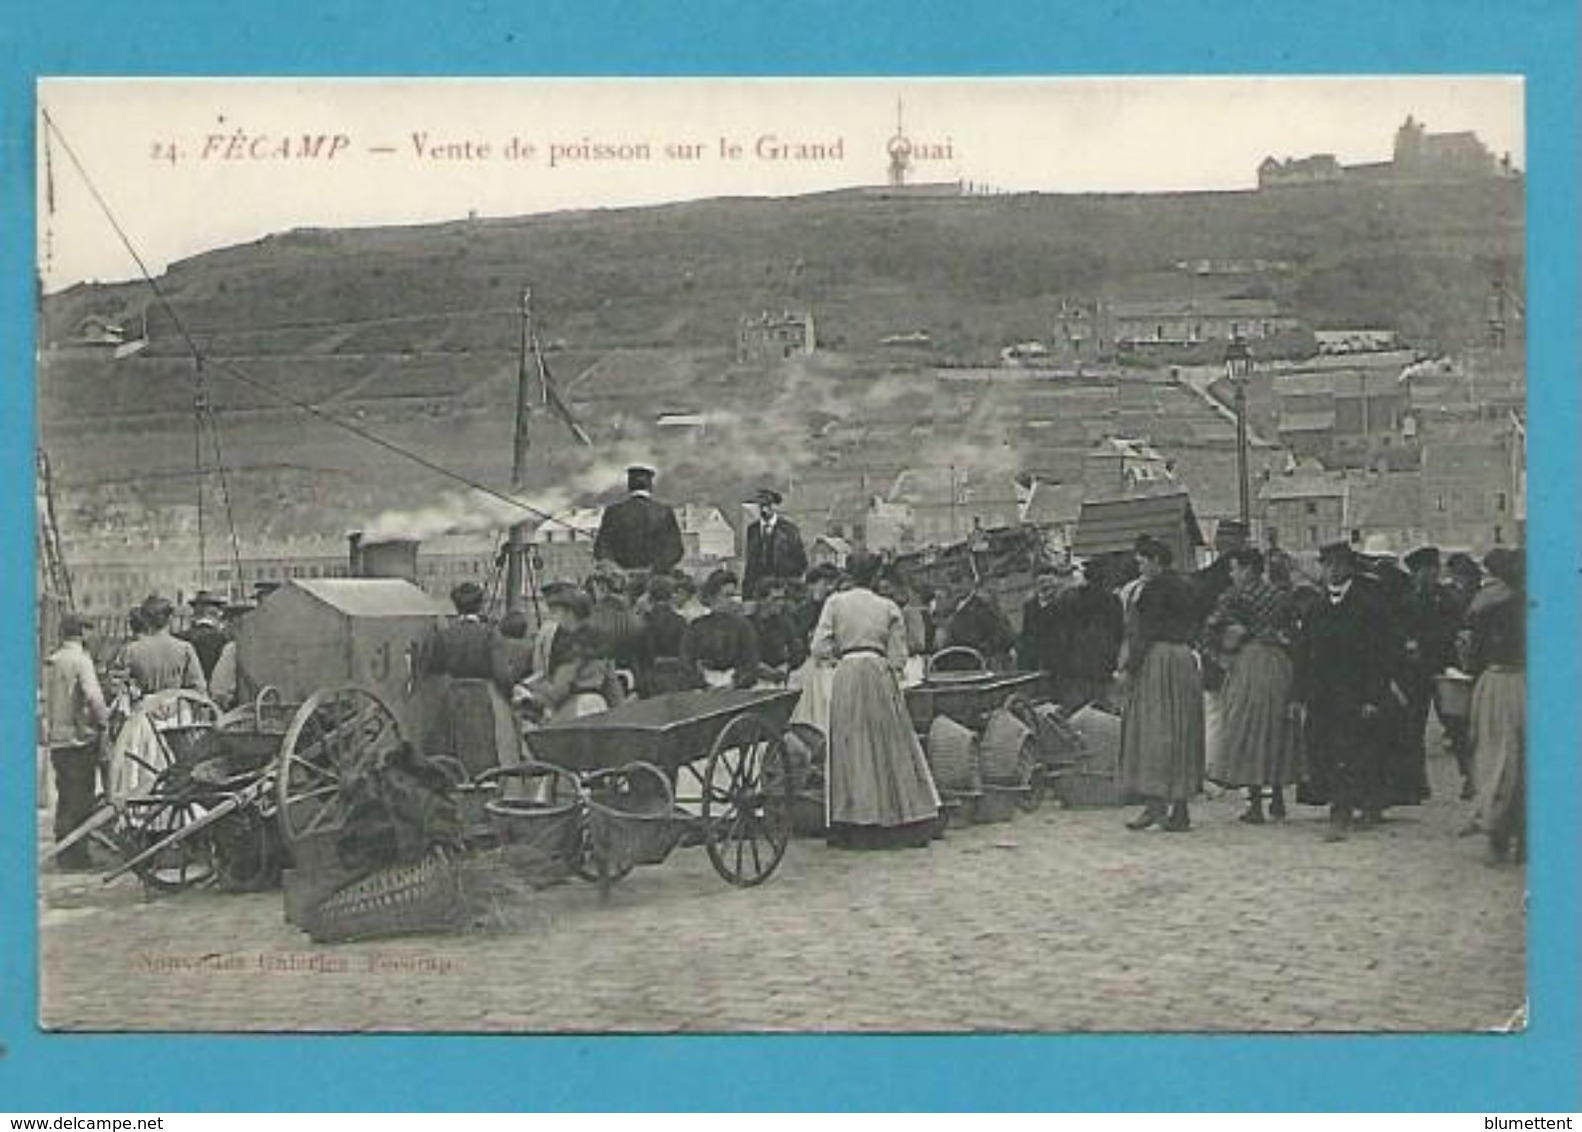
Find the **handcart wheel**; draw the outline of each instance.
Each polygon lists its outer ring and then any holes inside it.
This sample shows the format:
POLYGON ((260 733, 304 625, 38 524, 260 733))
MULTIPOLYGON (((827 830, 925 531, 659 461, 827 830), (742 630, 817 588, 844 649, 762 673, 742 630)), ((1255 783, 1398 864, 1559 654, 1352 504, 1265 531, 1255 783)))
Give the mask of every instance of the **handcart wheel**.
POLYGON ((289 846, 316 834, 340 828, 346 818, 339 792, 343 775, 354 761, 368 755, 396 750, 403 742, 399 723, 392 711, 374 693, 353 685, 317 691, 297 710, 282 743, 276 775, 277 809, 281 834, 289 846))
MULTIPOLYGON (((192 795, 189 768, 177 764, 160 773, 147 794, 127 803, 120 833, 120 850, 129 861, 204 816, 209 807, 192 795)), ((206 829, 177 840, 141 863, 132 865, 132 870, 150 890, 171 893, 210 882, 217 877, 213 843, 206 829)))
POLYGON ((712 746, 703 780, 702 819, 706 848, 715 870, 728 883, 738 887, 753 887, 766 881, 779 865, 792 835, 795 776, 782 738, 758 715, 746 714, 733 718, 720 732, 712 746))
POLYGON ((171 689, 144 696, 128 716, 127 725, 140 718, 148 719, 158 750, 147 752, 152 761, 131 755, 127 756, 138 766, 135 775, 145 774, 155 776, 171 766, 192 762, 201 756, 209 734, 217 727, 222 715, 218 705, 201 693, 187 689, 171 689))

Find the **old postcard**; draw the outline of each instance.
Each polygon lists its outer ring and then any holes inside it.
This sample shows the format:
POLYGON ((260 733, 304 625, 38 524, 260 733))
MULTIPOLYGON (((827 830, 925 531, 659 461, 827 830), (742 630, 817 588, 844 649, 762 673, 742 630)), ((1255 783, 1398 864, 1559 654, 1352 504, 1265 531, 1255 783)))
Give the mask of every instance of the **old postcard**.
POLYGON ((1426 1032, 1522 1029, 1526 1015, 1526 134, 1519 77, 749 80, 45 80, 38 84, 39 975, 41 1025, 56 1030, 546 1032, 1426 1032))

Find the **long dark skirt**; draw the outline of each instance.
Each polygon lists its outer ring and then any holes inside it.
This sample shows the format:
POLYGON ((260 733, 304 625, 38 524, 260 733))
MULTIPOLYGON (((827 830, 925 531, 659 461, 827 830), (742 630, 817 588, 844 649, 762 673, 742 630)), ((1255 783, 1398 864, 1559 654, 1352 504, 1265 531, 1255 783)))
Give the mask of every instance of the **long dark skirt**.
POLYGON ((1184 801, 1201 791, 1205 766, 1205 727, 1202 682, 1197 660, 1189 645, 1157 642, 1150 647, 1129 694, 1122 717, 1120 763, 1122 792, 1132 800, 1184 801))
POLYGON ((1214 763, 1209 767, 1209 777, 1220 784, 1233 787, 1287 786, 1297 780, 1297 748, 1288 709, 1293 674, 1290 660, 1280 646, 1255 640, 1242 648, 1228 663, 1221 698, 1221 734, 1214 763))
POLYGON ((841 827, 925 827, 937 817, 940 800, 901 693, 885 659, 860 652, 842 658, 834 672, 830 702, 828 773, 828 820, 833 831, 841 827))

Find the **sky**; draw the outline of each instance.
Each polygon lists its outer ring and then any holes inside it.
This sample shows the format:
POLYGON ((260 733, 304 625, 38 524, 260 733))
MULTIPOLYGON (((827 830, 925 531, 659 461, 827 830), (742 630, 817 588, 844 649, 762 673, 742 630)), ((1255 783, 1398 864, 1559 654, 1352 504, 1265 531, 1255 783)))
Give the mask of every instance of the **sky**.
POLYGON ((1345 164, 1389 160, 1395 130, 1410 114, 1433 131, 1474 131, 1493 152, 1526 169, 1522 80, 1514 76, 1304 78, 721 80, 41 80, 39 84, 39 266, 46 290, 138 277, 138 268, 88 188, 91 181, 147 267, 157 276, 173 261, 291 229, 410 224, 741 195, 776 196, 885 183, 897 121, 915 149, 911 181, 964 181, 975 190, 1067 193, 1253 189, 1261 160, 1332 152, 1345 164))

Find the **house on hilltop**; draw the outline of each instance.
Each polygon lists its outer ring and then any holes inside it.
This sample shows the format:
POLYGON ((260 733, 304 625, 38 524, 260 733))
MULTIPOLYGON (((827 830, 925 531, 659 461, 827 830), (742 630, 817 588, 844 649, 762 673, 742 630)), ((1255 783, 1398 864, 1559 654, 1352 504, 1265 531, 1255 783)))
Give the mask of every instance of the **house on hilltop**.
POLYGON ((741 363, 777 360, 813 354, 817 346, 813 315, 807 311, 791 311, 773 312, 765 311, 756 316, 744 316, 739 322, 736 339, 736 357, 741 363))
POLYGON ((1344 174, 1343 168, 1334 154, 1324 153, 1301 158, 1278 160, 1271 156, 1266 158, 1258 167, 1258 183, 1260 189, 1332 183, 1340 181, 1344 174))

